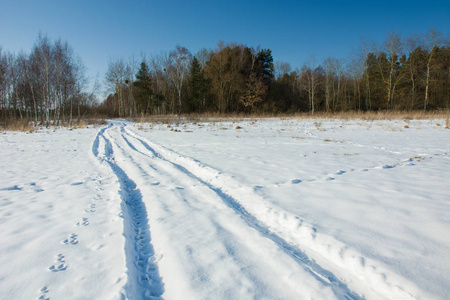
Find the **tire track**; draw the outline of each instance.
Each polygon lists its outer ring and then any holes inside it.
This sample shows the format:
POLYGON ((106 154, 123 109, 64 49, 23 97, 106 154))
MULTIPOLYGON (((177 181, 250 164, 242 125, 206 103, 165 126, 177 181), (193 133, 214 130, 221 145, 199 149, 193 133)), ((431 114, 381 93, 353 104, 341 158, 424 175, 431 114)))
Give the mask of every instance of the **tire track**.
POLYGON ((261 234, 261 235, 275 243, 280 249, 292 258, 305 270, 317 280, 325 286, 330 287, 335 295, 339 299, 364 299, 362 297, 350 289, 348 285, 331 272, 323 268, 318 264, 312 260, 300 249, 291 244, 272 231, 254 216, 245 209, 236 199, 224 192, 221 188, 217 187, 197 176, 183 166, 164 157, 141 138, 138 137, 137 134, 125 129, 126 125, 124 123, 121 127, 122 137, 131 150, 138 152, 150 158, 157 158, 174 166, 177 170, 212 190, 223 202, 243 219, 248 226, 261 234), (141 146, 132 143, 132 139, 138 142, 141 146))
POLYGON ((120 188, 119 192, 122 200, 121 206, 123 214, 125 245, 126 265, 128 272, 128 280, 124 288, 127 299, 160 299, 164 291, 164 286, 155 260, 148 221, 147 211, 143 202, 141 192, 137 187, 135 183, 115 161, 114 156, 114 147, 106 131, 114 126, 112 123, 100 130, 95 139, 92 148, 92 152, 100 161, 108 164, 119 180, 120 188), (105 142, 104 149, 99 149, 100 145, 100 138, 105 142))
POLYGON ((180 283, 174 284, 172 277, 179 278, 184 276, 186 285, 199 294, 192 298, 207 299, 214 295, 220 298, 238 299, 247 294, 257 298, 281 298, 280 293, 291 298, 295 295, 308 298, 311 294, 323 299, 349 299, 334 294, 329 282, 325 284, 317 279, 311 272, 295 264, 291 255, 286 255, 284 250, 253 228, 246 225, 245 221, 222 201, 214 191, 194 178, 182 172, 170 162, 162 158, 155 152, 156 156, 123 130, 126 125, 116 126, 109 134, 111 142, 118 151, 117 159, 128 174, 132 174, 145 197, 145 203, 150 204, 154 212, 151 220, 157 233, 158 253, 165 258, 161 261, 161 268, 166 279, 167 295, 170 296, 180 283), (161 240, 161 234, 172 240, 178 240, 167 244, 166 240, 161 240), (173 258, 180 267, 173 268, 173 258), (167 264, 171 265, 171 271, 167 273, 167 264), (226 282, 217 282, 220 277, 224 278, 226 282), (274 274, 272 279, 267 274, 274 274), (279 286, 285 288, 285 292, 279 286))
POLYGON ((244 186, 213 168, 204 165, 199 161, 180 155, 173 151, 147 140, 128 128, 124 124, 121 129, 122 135, 129 143, 134 138, 140 145, 132 143, 134 148, 140 153, 158 158, 171 164, 180 171, 213 191, 251 227, 256 230, 263 236, 271 240, 282 250, 296 260, 299 265, 309 272, 320 282, 330 287, 338 298, 348 299, 375 298, 390 298, 417 299, 419 291, 415 285, 397 274, 379 262, 363 256, 353 249, 329 236, 317 232, 315 228, 305 223, 296 216, 277 207, 265 200, 254 194, 252 189, 244 186))

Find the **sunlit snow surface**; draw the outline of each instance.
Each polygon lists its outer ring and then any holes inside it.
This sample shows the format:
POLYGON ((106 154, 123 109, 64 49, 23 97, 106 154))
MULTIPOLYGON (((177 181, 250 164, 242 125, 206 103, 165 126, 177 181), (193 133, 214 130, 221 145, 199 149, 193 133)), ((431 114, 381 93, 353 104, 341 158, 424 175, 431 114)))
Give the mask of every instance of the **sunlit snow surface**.
POLYGON ((450 294, 450 183, 450 130, 444 128, 445 120, 391 121, 276 119, 261 120, 243 119, 231 121, 192 122, 180 120, 171 124, 135 124, 125 121, 114 121, 100 128, 41 130, 32 134, 7 132, 0 135, 0 299, 310 299, 446 299, 450 294))

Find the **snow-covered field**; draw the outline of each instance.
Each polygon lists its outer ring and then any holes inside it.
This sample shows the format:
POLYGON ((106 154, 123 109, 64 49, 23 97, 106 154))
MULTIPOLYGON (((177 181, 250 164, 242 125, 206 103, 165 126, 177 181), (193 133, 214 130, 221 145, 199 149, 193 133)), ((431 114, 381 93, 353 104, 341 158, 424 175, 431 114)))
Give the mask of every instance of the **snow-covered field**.
POLYGON ((135 124, 124 121, 114 121, 103 127, 79 129, 40 130, 32 134, 7 132, 0 135, 0 299, 336 299, 448 299, 450 295, 450 131, 441 126, 445 120, 388 121, 277 119, 249 120, 165 124, 135 124))

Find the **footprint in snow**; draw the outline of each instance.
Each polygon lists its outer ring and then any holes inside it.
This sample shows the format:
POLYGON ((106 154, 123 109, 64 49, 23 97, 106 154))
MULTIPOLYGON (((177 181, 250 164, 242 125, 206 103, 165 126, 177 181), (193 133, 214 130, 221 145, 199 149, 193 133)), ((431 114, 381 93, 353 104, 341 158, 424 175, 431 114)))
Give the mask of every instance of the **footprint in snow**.
POLYGON ((45 190, 36 185, 36 183, 32 182, 30 183, 29 184, 30 188, 34 191, 38 193, 38 192, 42 192, 45 190))
POLYGON ((67 245, 71 244, 74 245, 78 243, 77 236, 76 234, 71 234, 69 238, 62 241, 62 243, 67 245))
POLYGON ((24 188, 19 187, 18 185, 14 185, 14 186, 4 188, 0 188, 0 191, 11 191, 15 190, 20 191, 24 188))
POLYGON ((42 294, 36 299, 41 300, 49 300, 49 299, 46 294, 49 292, 49 288, 48 290, 47 286, 42 287, 38 292, 42 294))
POLYGON ((89 224, 88 218, 83 217, 81 221, 76 223, 76 226, 80 226, 81 225, 86 226, 90 225, 89 224))
POLYGON ((62 264, 53 265, 49 267, 49 270, 53 272, 57 272, 66 270, 67 268, 67 267, 64 263, 60 263, 62 264))
POLYGON ((299 179, 295 179, 290 182, 293 184, 298 184, 302 182, 303 181, 299 179))
MULTIPOLYGON (((65 260, 64 257, 64 255, 60 254, 58 254, 56 259, 56 263, 48 268, 51 272, 56 272, 63 271, 67 269, 67 265, 64 264, 65 260)), ((47 288, 45 286, 43 289, 47 290, 47 288)))
POLYGON ((87 213, 91 213, 95 212, 95 210, 96 204, 91 204, 89 207, 89 209, 86 209, 85 212, 87 213))
POLYGON ((336 175, 341 175, 346 173, 346 171, 342 170, 338 170, 340 171, 336 172, 336 175))

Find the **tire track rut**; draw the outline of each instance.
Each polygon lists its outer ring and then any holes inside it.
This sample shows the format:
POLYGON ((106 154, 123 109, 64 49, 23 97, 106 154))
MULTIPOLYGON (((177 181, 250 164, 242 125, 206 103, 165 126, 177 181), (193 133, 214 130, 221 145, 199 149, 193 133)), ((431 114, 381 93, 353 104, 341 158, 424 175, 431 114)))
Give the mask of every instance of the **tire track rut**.
POLYGON ((131 149, 149 157, 154 157, 164 161, 172 165, 178 170, 201 184, 207 187, 217 195, 223 202, 243 219, 248 226, 258 231, 261 235, 275 243, 280 249, 292 258, 305 270, 317 280, 326 286, 330 287, 335 295, 339 299, 364 299, 353 291, 341 280, 331 272, 323 268, 314 261, 309 258, 303 251, 292 245, 272 231, 244 208, 236 199, 224 192, 219 188, 195 175, 185 167, 177 163, 166 158, 153 148, 135 133, 125 129, 126 125, 123 123, 120 129, 122 137, 131 149), (144 149, 133 144, 130 139, 134 139, 144 147, 144 149))
MULTIPOLYGON (((165 222, 176 224, 171 218, 171 212, 183 218, 189 217, 181 210, 189 208, 202 220, 189 220, 186 226, 199 226, 215 223, 216 233, 207 237, 214 245, 213 236, 217 235, 218 243, 224 245, 230 256, 239 267, 245 261, 242 251, 238 246, 226 247, 235 244, 237 235, 229 233, 222 224, 211 222, 214 217, 223 217, 221 213, 212 213, 203 205, 225 205, 229 211, 223 215, 234 214, 233 218, 240 218, 244 223, 237 228, 238 232, 252 230, 262 239, 274 245, 283 255, 295 261, 299 272, 309 274, 310 278, 331 292, 337 299, 391 298, 393 294, 403 299, 415 299, 415 286, 388 269, 378 262, 364 257, 352 249, 317 230, 296 216, 277 207, 256 195, 250 187, 246 187, 218 171, 196 160, 186 157, 142 137, 127 127, 126 123, 115 122, 100 130, 94 142, 92 149, 93 154, 108 164, 119 179, 123 203, 127 266, 130 276, 125 290, 132 294, 139 294, 148 297, 161 297, 164 292, 164 285, 159 274, 150 237, 149 223, 145 204, 141 190, 145 192, 146 197, 156 197, 154 203, 162 209, 155 215, 165 222), (115 150, 119 151, 120 161, 115 161, 115 150), (103 141, 105 150, 98 150, 103 141), (209 198, 208 203, 200 199, 209 198), (135 182, 129 176, 134 176, 135 182)), ((215 272, 202 269, 204 262, 199 259, 203 249, 188 246, 197 241, 204 244, 200 237, 191 236, 188 229, 172 231, 172 235, 183 231, 193 238, 186 243, 184 255, 178 248, 177 253, 189 257, 199 265, 190 262, 186 270, 198 271, 203 286, 215 272)), ((247 278, 251 278, 254 274, 249 271, 247 278)), ((253 277, 252 281, 256 282, 259 277, 253 277)), ((337 176, 348 172, 340 171, 337 176)), ((183 242, 172 244, 182 246, 183 242)), ((210 234, 215 230, 206 229, 210 234)), ((158 246, 161 241, 158 236, 158 246)), ((260 282, 257 286, 263 287, 260 282)))
POLYGON ((126 265, 128 273, 128 280, 124 288, 126 297, 132 299, 160 299, 164 291, 164 286, 155 260, 148 221, 147 210, 142 200, 142 195, 135 183, 119 165, 115 162, 114 155, 114 148, 110 138, 106 131, 114 125, 112 124, 100 130, 93 143, 92 152, 99 160, 108 164, 119 180, 120 188, 121 205, 123 213, 124 232, 125 242, 126 265), (100 140, 105 141, 104 149, 100 149, 100 140))
POLYGON ((417 299, 419 291, 415 285, 377 261, 366 257, 330 236, 318 232, 315 228, 296 216, 277 207, 256 195, 250 187, 243 186, 237 181, 197 160, 183 156, 158 144, 143 138, 123 124, 121 128, 122 136, 130 141, 133 137, 140 146, 133 142, 133 146, 140 152, 156 157, 171 164, 181 172, 187 175, 216 193, 224 203, 232 209, 252 228, 256 230, 263 236, 272 241, 302 267, 309 272, 320 282, 331 288, 336 297, 343 299, 382 298, 390 299, 394 294, 396 298, 409 299, 417 299))

